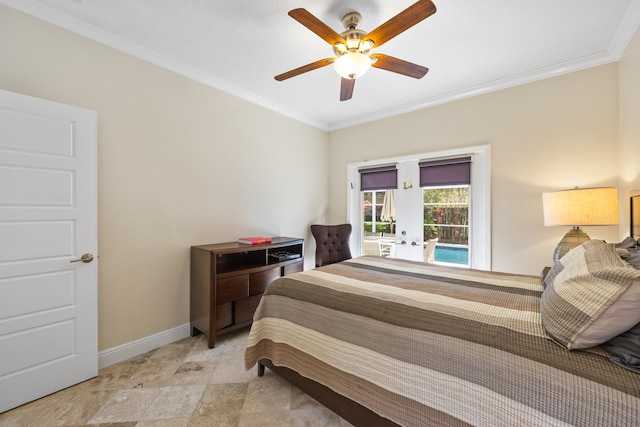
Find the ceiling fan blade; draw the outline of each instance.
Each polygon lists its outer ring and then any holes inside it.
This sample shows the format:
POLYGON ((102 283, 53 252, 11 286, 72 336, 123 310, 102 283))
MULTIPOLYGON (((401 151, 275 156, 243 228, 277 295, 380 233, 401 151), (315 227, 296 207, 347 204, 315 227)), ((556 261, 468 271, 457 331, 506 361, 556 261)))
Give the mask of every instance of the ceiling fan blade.
POLYGON ((320 37, 332 46, 338 43, 346 43, 344 39, 336 32, 305 9, 301 8, 295 9, 288 12, 289 16, 296 20, 320 37))
POLYGON ((351 79, 341 78, 340 101, 344 101, 348 100, 352 98, 353 91, 355 83, 355 79, 351 79))
POLYGON ((372 63, 373 67, 397 73, 418 79, 422 78, 429 70, 428 68, 393 57, 382 54, 375 54, 370 56, 378 59, 372 63))
POLYGON ((374 47, 379 47, 388 41, 436 12, 436 7, 431 0, 420 0, 414 4, 379 26, 370 32, 365 38, 374 41, 374 47))
POLYGON ((289 71, 281 74, 274 77, 277 81, 282 81, 295 76, 326 66, 334 62, 334 58, 325 58, 289 71))

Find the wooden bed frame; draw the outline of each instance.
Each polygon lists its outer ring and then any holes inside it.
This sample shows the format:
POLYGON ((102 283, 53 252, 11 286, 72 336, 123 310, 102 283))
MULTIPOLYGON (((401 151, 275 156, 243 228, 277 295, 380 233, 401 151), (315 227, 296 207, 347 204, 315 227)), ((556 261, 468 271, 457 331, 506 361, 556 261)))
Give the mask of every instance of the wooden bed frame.
POLYGON ((375 413, 369 409, 319 383, 304 377, 292 370, 285 367, 274 366, 270 360, 262 358, 258 364, 258 376, 263 377, 266 367, 295 386, 344 419, 355 426, 398 427, 397 424, 375 413))

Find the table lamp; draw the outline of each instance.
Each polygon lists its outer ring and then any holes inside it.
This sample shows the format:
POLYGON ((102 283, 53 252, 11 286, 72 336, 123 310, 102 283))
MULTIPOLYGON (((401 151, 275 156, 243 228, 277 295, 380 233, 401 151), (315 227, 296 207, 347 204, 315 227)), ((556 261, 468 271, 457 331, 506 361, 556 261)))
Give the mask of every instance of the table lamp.
POLYGON ((599 188, 579 188, 543 193, 544 226, 556 226, 560 225, 572 227, 555 248, 553 259, 555 263, 569 251, 590 238, 579 226, 604 225, 617 225, 619 220, 618 189, 610 187, 603 187, 599 188))

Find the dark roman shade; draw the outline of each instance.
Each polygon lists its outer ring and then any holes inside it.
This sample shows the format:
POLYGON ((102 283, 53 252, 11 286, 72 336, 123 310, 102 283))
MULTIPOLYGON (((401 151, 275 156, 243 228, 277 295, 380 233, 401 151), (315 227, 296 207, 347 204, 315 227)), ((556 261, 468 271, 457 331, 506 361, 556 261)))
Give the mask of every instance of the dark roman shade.
POLYGON ((386 189, 397 189, 397 169, 395 163, 394 165, 390 165, 368 168, 359 169, 361 183, 360 187, 360 191, 388 190, 386 189))
POLYGON ((446 186, 461 185, 470 185, 470 173, 471 157, 462 157, 456 158, 422 161, 419 163, 420 171, 420 187, 446 186))

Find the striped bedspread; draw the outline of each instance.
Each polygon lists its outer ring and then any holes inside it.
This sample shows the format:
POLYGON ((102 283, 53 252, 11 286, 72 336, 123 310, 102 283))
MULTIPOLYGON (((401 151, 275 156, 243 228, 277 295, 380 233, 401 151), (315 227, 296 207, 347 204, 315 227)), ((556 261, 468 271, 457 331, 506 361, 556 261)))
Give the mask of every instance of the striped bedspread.
POLYGON ((496 273, 441 267, 408 261, 367 256, 280 278, 269 286, 256 312, 245 355, 247 370, 263 358, 270 359, 274 365, 287 367, 342 394, 400 425, 413 426, 452 425, 497 426, 640 426, 640 375, 617 366, 607 360, 608 354, 598 347, 570 352, 547 339, 541 325, 539 303, 542 290, 539 277, 496 273))

